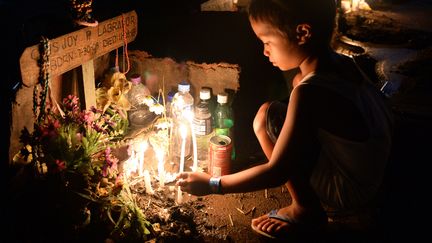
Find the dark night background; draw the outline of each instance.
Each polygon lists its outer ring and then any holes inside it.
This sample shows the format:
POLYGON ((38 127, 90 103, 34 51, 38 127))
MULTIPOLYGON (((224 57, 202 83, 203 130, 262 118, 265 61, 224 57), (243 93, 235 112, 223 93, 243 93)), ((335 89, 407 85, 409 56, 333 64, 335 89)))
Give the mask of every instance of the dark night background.
MULTIPOLYGON (((272 66, 262 54, 262 46, 254 35, 244 12, 200 12, 200 5, 204 0, 158 0, 154 1, 140 0, 93 0, 93 15, 99 22, 132 10, 137 12, 139 21, 137 38, 129 45, 129 49, 137 49, 145 51, 156 57, 170 57, 179 62, 189 60, 199 63, 207 63, 226 62, 241 65, 240 88, 233 104, 237 126, 235 137, 248 142, 236 144, 240 162, 259 154, 259 146, 252 132, 252 120, 259 105, 268 99, 279 99, 287 94, 287 87, 283 74, 272 66)), ((429 170, 431 142, 431 118, 399 114, 400 125, 395 134, 395 144, 389 168, 388 182, 385 194, 382 223, 390 235, 389 240, 394 242, 407 241, 415 241, 421 236, 429 238, 427 225, 430 225, 429 209, 430 205, 429 170)), ((20 84, 19 57, 25 48, 37 44, 42 35, 52 39, 78 29, 72 23, 65 0, 60 1, 52 0, 33 1, 27 0, 0 0, 2 71, 0 79, 0 114, 2 114, 2 129, 0 129, 0 156, 1 185, 6 185, 15 171, 9 169, 8 154, 10 111, 15 91, 20 84)), ((410 0, 388 1, 390 3, 406 2, 410 0)))

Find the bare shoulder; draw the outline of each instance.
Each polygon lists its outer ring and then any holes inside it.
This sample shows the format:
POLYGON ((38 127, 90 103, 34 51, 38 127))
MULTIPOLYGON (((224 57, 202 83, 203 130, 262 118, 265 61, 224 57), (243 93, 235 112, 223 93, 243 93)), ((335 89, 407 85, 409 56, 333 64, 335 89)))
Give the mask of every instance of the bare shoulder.
POLYGON ((309 109, 314 109, 320 106, 320 104, 321 104, 325 103, 328 97, 331 96, 331 92, 327 89, 316 85, 308 84, 300 84, 302 85, 298 85, 295 89, 294 88, 291 94, 290 103, 292 103, 306 107, 309 109))
POLYGON ((296 115, 300 119, 307 122, 310 126, 324 129, 337 135, 348 139, 361 140, 368 134, 366 123, 359 109, 352 100, 328 88, 317 85, 309 84, 302 84, 295 88, 291 95, 290 104, 290 108, 294 112, 290 114, 296 115))
POLYGON ((316 120, 318 113, 322 110, 324 106, 323 102, 327 102, 325 98, 329 95, 325 95, 326 90, 322 88, 312 85, 306 84, 302 84, 294 88, 290 96, 289 107, 289 112, 292 116, 301 117, 299 118, 310 120, 308 121, 316 120))

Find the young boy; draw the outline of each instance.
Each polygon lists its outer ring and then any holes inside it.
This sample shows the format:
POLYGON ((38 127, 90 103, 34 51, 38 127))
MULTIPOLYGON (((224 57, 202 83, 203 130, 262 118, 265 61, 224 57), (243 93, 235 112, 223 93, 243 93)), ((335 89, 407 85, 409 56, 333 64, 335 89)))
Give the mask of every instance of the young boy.
POLYGON ((253 124, 255 133, 269 162, 232 174, 213 179, 206 173, 183 173, 178 176, 178 184, 182 190, 195 195, 206 195, 212 193, 236 193, 253 191, 277 186, 285 183, 292 198, 292 204, 252 220, 252 228, 259 233, 271 237, 285 234, 296 229, 311 229, 327 224, 327 217, 321 203, 340 209, 353 209, 366 206, 374 200, 382 181, 391 146, 391 117, 378 90, 361 75, 351 58, 337 54, 330 47, 335 21, 336 8, 334 0, 252 0, 249 7, 249 19, 254 32, 264 45, 264 54, 274 66, 283 71, 297 69, 297 73, 293 80, 293 87, 288 104, 277 102, 266 103, 260 107, 253 124))

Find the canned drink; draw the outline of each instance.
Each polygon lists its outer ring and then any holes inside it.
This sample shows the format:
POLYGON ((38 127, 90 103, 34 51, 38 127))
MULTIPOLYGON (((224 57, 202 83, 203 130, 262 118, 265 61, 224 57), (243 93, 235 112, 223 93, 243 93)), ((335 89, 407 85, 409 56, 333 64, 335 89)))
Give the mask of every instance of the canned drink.
POLYGON ((231 170, 231 161, 232 143, 231 139, 227 136, 223 135, 217 135, 210 138, 209 149, 209 174, 213 177, 221 177, 219 176, 230 174, 231 170))

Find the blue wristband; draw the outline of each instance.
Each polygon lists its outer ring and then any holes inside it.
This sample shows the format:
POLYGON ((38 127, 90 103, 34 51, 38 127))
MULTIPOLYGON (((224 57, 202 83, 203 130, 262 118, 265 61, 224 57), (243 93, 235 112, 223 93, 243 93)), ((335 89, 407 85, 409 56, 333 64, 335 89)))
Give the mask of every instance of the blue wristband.
POLYGON ((209 185, 212 193, 217 194, 222 194, 221 191, 221 178, 219 177, 215 178, 217 177, 211 177, 209 181, 209 185))

